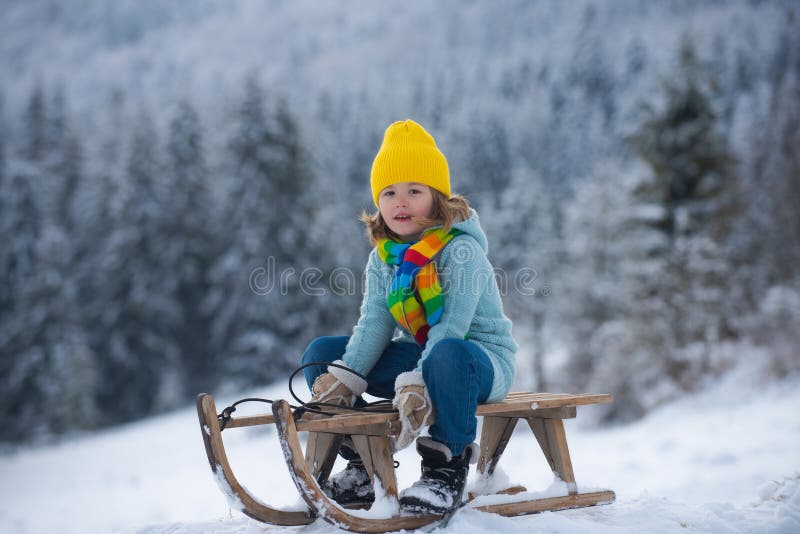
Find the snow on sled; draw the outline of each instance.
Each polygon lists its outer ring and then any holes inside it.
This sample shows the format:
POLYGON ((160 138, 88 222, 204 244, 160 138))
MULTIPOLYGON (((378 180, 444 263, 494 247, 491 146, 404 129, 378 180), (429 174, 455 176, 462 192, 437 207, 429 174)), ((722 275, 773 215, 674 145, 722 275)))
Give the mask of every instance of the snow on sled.
MULTIPOLYGON (((374 513, 344 508, 329 498, 320 488, 330 474, 344 435, 351 435, 370 476, 375 480, 376 494, 385 496, 383 503, 396 501, 398 491, 392 455, 391 438, 399 433, 397 412, 352 413, 344 411, 328 417, 309 414, 294 414, 288 403, 282 400, 272 403, 273 414, 233 418, 227 413, 225 429, 274 423, 278 430, 282 450, 293 481, 309 509, 305 511, 285 511, 270 507, 249 494, 237 481, 228 464, 221 435, 220 420, 212 396, 202 393, 197 400, 198 413, 210 464, 225 493, 236 497, 244 514, 264 522, 281 525, 307 524, 319 517, 341 528, 357 532, 383 532, 418 528, 447 518, 441 515, 400 515, 396 509, 390 517, 377 517, 374 513), (306 450, 302 449, 299 432, 308 432, 306 450)), ((491 477, 518 421, 522 418, 529 425, 553 473, 565 483, 567 494, 547 497, 525 498, 527 489, 519 485, 495 492, 499 497, 471 494, 465 506, 506 516, 512 516, 612 503, 615 499, 614 491, 607 490, 579 492, 576 484, 562 419, 575 418, 577 406, 611 402, 614 397, 606 394, 584 395, 542 393, 510 393, 502 402, 479 405, 475 414, 483 418, 477 469, 479 476, 491 477)))

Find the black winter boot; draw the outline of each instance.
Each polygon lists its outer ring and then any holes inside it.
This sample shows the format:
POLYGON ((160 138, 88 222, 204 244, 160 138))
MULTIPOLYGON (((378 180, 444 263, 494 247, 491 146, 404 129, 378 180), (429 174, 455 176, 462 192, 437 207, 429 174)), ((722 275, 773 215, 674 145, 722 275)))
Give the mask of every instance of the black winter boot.
POLYGON ((359 507, 371 505, 375 499, 373 483, 349 435, 343 442, 340 448, 339 455, 348 461, 346 468, 337 474, 330 477, 324 484, 322 488, 325 494, 343 507, 359 507))
POLYGON ((422 478, 402 492, 400 498, 401 511, 416 514, 425 513, 444 514, 458 507, 461 503, 469 468, 469 464, 477 459, 477 447, 474 443, 467 446, 460 456, 454 457, 447 446, 428 437, 418 438, 416 446, 418 452, 422 457, 422 478))

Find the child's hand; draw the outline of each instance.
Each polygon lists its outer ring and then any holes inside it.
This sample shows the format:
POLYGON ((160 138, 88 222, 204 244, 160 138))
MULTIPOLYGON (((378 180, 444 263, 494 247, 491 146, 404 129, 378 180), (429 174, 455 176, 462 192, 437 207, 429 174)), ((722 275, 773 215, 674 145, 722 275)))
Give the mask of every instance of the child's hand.
POLYGON ((315 380, 312 387, 312 403, 327 403, 351 407, 355 404, 356 395, 350 389, 341 382, 331 373, 324 373, 315 380))
POLYGON ((353 371, 341 360, 337 360, 327 367, 329 371, 317 377, 312 386, 312 402, 320 402, 352 407, 355 403, 357 397, 366 391, 368 385, 365 379, 353 371))
POLYGON ((421 432, 423 428, 433 423, 435 419, 435 412, 421 373, 416 370, 398 375, 395 384, 395 396, 393 400, 393 406, 398 409, 401 426, 400 434, 395 438, 395 450, 401 450, 413 442, 421 432))

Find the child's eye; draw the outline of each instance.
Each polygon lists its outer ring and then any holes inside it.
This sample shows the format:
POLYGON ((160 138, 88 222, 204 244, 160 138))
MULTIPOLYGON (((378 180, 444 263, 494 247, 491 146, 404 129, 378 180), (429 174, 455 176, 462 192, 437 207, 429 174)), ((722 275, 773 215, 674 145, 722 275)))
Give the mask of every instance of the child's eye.
POLYGON ((394 191, 388 190, 390 191, 385 191, 383 192, 383 196, 392 196, 394 193, 394 191))
POLYGON ((409 192, 411 194, 415 194, 420 193, 420 190, 418 189, 410 189, 409 192))

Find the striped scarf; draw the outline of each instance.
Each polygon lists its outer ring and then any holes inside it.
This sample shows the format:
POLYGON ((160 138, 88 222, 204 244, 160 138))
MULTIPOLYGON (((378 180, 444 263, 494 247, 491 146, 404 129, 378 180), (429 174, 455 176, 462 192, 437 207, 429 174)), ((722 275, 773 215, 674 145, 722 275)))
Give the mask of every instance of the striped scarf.
POLYGON ((443 301, 442 292, 432 260, 452 238, 463 233, 455 228, 449 231, 439 228, 425 232, 421 239, 413 243, 401 243, 385 238, 378 241, 377 251, 380 258, 385 264, 398 266, 387 297, 387 304, 392 315, 400 326, 412 333, 419 344, 424 347, 430 328, 440 321, 443 311, 443 301))

